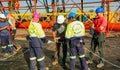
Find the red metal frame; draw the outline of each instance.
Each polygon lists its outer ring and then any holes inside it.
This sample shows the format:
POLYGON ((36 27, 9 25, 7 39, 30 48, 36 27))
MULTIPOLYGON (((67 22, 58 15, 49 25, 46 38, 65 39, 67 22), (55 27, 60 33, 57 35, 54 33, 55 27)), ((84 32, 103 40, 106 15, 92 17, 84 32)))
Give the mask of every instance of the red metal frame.
MULTIPOLYGON (((107 14, 108 14, 108 17, 107 17, 108 19, 107 19, 108 20, 108 27, 107 27, 107 32, 109 36, 109 33, 110 33, 109 24, 111 22, 112 18, 110 19, 109 14, 110 14, 110 4, 111 2, 116 2, 120 0, 101 0, 101 1, 96 1, 96 2, 79 2, 79 3, 77 3, 74 0, 71 0, 72 1, 72 4, 68 4, 69 0, 66 0, 65 4, 51 4, 47 6, 51 6, 53 11, 54 11, 55 8, 54 8, 55 6, 70 6, 71 5, 72 6, 68 12, 71 11, 72 8, 75 6, 76 6, 78 9, 81 10, 81 12, 83 12, 87 16, 87 14, 82 9, 80 6, 78 6, 78 4, 94 4, 94 3, 101 3, 105 9, 105 5, 107 1, 107 7, 106 8, 107 8, 107 14)), ((36 2, 37 0, 31 0, 34 1, 34 6, 33 7, 34 7, 34 13, 36 13, 38 7, 44 7, 45 5, 42 4, 42 5, 39 5, 39 6, 36 5, 36 2)), ((1 2, 16 1, 16 0, 0 0, 1 2)), ((3 8, 4 9, 4 8, 13 8, 11 6, 8 7, 8 6, 0 6, 0 8, 3 8)), ((20 6, 20 8, 27 8, 28 6, 20 6)), ((26 1, 26 0, 18 0, 18 1, 26 1)), ((40 1, 40 3, 43 3, 40 1)), ((54 12, 53 12, 53 15, 54 15, 54 12)), ((116 13, 116 11, 115 12, 116 13)), ((55 21, 53 20, 53 21, 55 21)), ((118 8, 119 9, 119 8, 118 8)), ((12 10, 12 9, 11 9, 12 10)), ((54 19, 54 18, 53 19, 54 19)))

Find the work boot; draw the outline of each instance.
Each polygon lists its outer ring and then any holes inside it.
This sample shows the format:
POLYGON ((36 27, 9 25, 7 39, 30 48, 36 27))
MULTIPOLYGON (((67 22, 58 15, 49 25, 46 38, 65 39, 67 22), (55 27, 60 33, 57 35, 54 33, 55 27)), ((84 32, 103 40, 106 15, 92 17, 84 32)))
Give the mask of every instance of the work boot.
POLYGON ((99 63, 98 65, 97 63, 97 68, 100 68, 104 66, 104 64, 103 63, 99 63))
POLYGON ((87 64, 92 64, 94 62, 91 60, 86 61, 87 64))
POLYGON ((58 61, 56 60, 52 62, 52 65, 57 65, 58 63, 58 61))

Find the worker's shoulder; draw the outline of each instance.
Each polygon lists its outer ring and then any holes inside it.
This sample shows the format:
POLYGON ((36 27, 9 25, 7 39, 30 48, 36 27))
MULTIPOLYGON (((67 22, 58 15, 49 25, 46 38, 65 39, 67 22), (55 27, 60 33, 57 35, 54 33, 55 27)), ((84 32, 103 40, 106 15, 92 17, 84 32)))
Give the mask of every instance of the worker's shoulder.
POLYGON ((71 21, 71 25, 79 25, 77 24, 83 25, 83 22, 77 20, 72 22, 71 21))

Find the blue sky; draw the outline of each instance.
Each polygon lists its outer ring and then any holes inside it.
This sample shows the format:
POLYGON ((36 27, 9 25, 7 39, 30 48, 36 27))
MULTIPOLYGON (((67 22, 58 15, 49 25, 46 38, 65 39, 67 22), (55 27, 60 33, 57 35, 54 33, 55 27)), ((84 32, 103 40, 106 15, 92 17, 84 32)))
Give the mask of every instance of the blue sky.
MULTIPOLYGON (((88 11, 92 9, 94 10, 98 7, 101 6, 101 3, 97 3, 95 4, 84 4, 84 11, 88 11)), ((117 2, 112 2, 111 4, 112 8, 111 6, 111 11, 115 11, 116 9, 116 7, 117 9, 120 4, 120 1, 119 3, 117 2)), ((20 6, 27 6, 26 1, 21 1, 20 4, 20 6)), ((38 0, 37 4, 38 6, 43 5, 42 2, 43 4, 43 0, 38 0)), ((102 0, 83 0, 85 2, 93 2, 100 1, 102 0)), ((46 12, 45 9, 40 9, 38 10, 36 11, 38 12, 46 12)), ((81 11, 77 8, 73 8, 72 11, 76 12, 77 11, 81 11)), ((71 4, 74 3, 70 0, 69 1, 67 4, 71 4)), ((23 13, 27 10, 20 10, 21 13, 23 13)), ((4 2, 3 5, 7 6, 7 2, 4 2)), ((73 0, 76 2, 80 2, 81 0, 73 0)), ((51 0, 48 0, 48 3, 51 4, 51 0)), ((59 0, 59 2, 57 3, 61 4, 61 0, 59 0)), ((67 8, 66 11, 67 11, 71 8, 67 8)), ((33 4, 35 3, 33 2, 32 2, 33 4)), ((64 1, 66 2, 67 0, 64 1)), ((68 7, 67 5, 66 7, 68 7)), ((76 7, 75 5, 74 7, 76 7)), ((42 8, 44 8, 43 6, 42 8)), ((51 9, 50 11, 52 11, 51 9)), ((69 5, 69 7, 70 7, 70 6, 69 5)), ((26 9, 26 8, 25 7, 25 9, 26 9)), ((29 12, 29 11, 28 10, 28 12, 29 12)))

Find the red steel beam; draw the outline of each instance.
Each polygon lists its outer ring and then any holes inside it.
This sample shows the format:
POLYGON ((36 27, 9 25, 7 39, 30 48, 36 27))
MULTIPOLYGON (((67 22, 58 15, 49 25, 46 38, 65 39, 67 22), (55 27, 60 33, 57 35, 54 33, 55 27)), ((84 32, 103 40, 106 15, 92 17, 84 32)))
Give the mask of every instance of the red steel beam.
POLYGON ((14 1, 17 1, 15 0, 0 0, 2 2, 14 1))
POLYGON ((38 1, 34 0, 34 13, 36 13, 36 2, 38 1))
MULTIPOLYGON (((14 1, 17 1, 15 0, 0 0, 2 2, 14 1)), ((21 1, 27 1, 25 0, 18 0, 21 1)))
MULTIPOLYGON (((2 2, 14 1, 17 1, 15 0, 0 0, 2 2)), ((110 2, 118 1, 120 0, 110 0, 110 2)), ((18 0, 21 1, 27 1, 25 0, 18 0)), ((31 0, 33 1, 35 0, 31 0)))
MULTIPOLYGON (((50 6, 64 6, 62 5, 66 6, 66 5, 70 6, 71 5, 76 5, 74 4, 56 4, 58 5, 52 4, 47 5, 50 6)), ((97 1, 99 2, 89 2, 77 3, 76 1, 76 4, 90 4, 97 3, 101 3, 101 1, 97 1)), ((6 8, 10 8, 7 6, 0 6, 0 8, 4 8, 2 7, 6 8)), ((27 6, 20 6, 20 8, 25 8, 29 6, 27 6)), ((35 6, 38 7, 44 7, 44 5, 38 5, 40 6, 35 6)), ((112 2, 114 2, 113 0, 112 2)))

